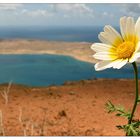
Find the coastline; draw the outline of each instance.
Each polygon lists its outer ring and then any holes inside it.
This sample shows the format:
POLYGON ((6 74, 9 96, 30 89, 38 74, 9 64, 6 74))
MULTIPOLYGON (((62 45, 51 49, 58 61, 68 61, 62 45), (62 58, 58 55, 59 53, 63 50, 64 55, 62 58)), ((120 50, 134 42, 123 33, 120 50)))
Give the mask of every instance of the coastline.
MULTIPOLYGON (((12 84, 10 91, 8 95, 8 102, 6 105, 4 98, 0 97, 0 111, 2 111, 3 117, 3 125, 5 129, 5 136, 24 136, 24 132, 27 126, 28 128, 26 134, 28 136, 125 136, 124 132, 117 129, 115 126, 119 124, 123 124, 128 123, 123 118, 114 116, 114 114, 108 114, 105 108, 105 104, 109 99, 116 105, 120 104, 124 106, 128 109, 132 108, 135 90, 135 84, 134 80, 130 79, 102 79, 104 78, 96 79, 91 80, 71 81, 67 81, 62 85, 56 85, 40 87, 33 87, 26 85, 12 84), (32 128, 34 125, 34 132, 32 133, 32 128), (44 125, 42 122, 45 120, 44 125)), ((91 63, 95 63, 97 61, 91 57, 94 53, 90 48, 91 43, 73 42, 39 41, 41 40, 21 40, 4 40, 0 41, 0 54, 47 54, 64 55, 72 57, 79 60, 91 63)), ((4 91, 9 84, 0 84, 0 92, 4 91)), ((139 110, 136 115, 137 118, 140 111, 139 110)), ((139 83, 140 86, 140 80, 139 83)))
POLYGON ((92 63, 96 63, 96 60, 91 56, 95 53, 90 49, 90 47, 92 43, 84 42, 65 42, 53 41, 35 40, 34 40, 16 39, 11 39, 13 40, 1 40, 0 43, 0 54, 48 54, 63 55, 70 56, 76 59, 87 62, 92 63))

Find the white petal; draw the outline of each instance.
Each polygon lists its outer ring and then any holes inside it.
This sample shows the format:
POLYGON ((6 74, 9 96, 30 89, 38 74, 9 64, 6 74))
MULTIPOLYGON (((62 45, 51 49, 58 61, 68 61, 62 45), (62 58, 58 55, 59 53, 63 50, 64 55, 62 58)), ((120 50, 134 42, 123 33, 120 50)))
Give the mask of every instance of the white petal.
POLYGON ((119 63, 123 61, 123 59, 119 59, 114 62, 116 63, 113 63, 113 68, 116 68, 119 63))
POLYGON ((130 64, 131 63, 135 62, 139 57, 140 59, 140 52, 138 52, 134 54, 133 55, 129 60, 130 64))
POLYGON ((109 37, 113 39, 115 42, 117 38, 120 42, 121 44, 123 42, 122 38, 119 32, 116 31, 112 26, 108 25, 107 24, 104 28, 104 32, 109 35, 109 37))
POLYGON ((139 41, 136 46, 135 52, 136 52, 140 51, 140 41, 139 41))
POLYGON ((115 68, 119 69, 125 65, 128 61, 128 59, 124 59, 126 60, 121 60, 112 67, 115 68))
POLYGON ((109 44, 110 46, 111 42, 107 39, 106 38, 104 32, 101 32, 98 36, 99 40, 105 44, 109 44))
POLYGON ((128 40, 130 41, 135 39, 132 37, 136 37, 134 36, 135 34, 135 26, 134 19, 131 17, 122 17, 120 20, 120 26, 121 32, 123 39, 127 41, 128 40))
POLYGON ((140 52, 137 52, 134 57, 135 57, 135 60, 136 62, 139 57, 140 59, 140 52))
POLYGON ((114 48, 115 49, 114 47, 106 44, 100 43, 94 43, 91 47, 91 49, 95 51, 96 52, 105 52, 109 51, 109 50, 114 48))
POLYGON ((114 66, 118 63, 122 61, 123 60, 117 59, 119 60, 111 61, 102 61, 98 63, 95 64, 95 70, 98 71, 102 70, 113 67, 114 66))
POLYGON ((136 23, 135 27, 135 31, 138 36, 138 37, 140 41, 140 17, 139 17, 136 23))
POLYGON ((126 19, 128 18, 124 17, 121 17, 120 20, 120 29, 123 39, 125 37, 126 31, 126 19))
POLYGON ((127 34, 130 35, 128 34, 133 35, 135 34, 135 25, 134 18, 130 17, 128 17, 127 20, 127 25, 126 30, 127 28, 127 34))
POLYGON ((132 56, 129 60, 130 64, 131 63, 135 61, 139 58, 140 48, 140 40, 137 44, 136 49, 132 56))
POLYGON ((94 66, 96 71, 98 71, 106 69, 112 67, 108 65, 112 62, 110 61, 102 61, 100 62, 95 64, 95 66, 94 66))
POLYGON ((98 36, 98 37, 101 41, 102 42, 106 44, 117 46, 121 43, 123 42, 123 41, 119 33, 112 27, 108 25, 104 27, 104 32, 101 32, 98 36))
POLYGON ((96 59, 103 60, 113 60, 117 59, 117 55, 115 53, 105 52, 99 52, 95 54, 92 56, 96 59))

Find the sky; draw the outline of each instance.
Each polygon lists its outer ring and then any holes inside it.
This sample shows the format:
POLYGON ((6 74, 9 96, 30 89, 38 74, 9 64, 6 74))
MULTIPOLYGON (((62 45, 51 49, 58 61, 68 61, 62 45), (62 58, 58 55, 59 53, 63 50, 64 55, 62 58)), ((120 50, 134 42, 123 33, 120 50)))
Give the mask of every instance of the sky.
POLYGON ((0 4, 0 26, 98 26, 103 26, 107 24, 113 25, 114 26, 118 26, 120 17, 125 16, 133 16, 136 20, 139 15, 140 11, 140 4, 131 4, 133 3, 127 4, 107 4, 109 3, 103 4, 73 4, 60 4, 62 3, 56 4, 37 4, 39 3, 31 4, 10 4, 6 3, 8 4, 0 4))

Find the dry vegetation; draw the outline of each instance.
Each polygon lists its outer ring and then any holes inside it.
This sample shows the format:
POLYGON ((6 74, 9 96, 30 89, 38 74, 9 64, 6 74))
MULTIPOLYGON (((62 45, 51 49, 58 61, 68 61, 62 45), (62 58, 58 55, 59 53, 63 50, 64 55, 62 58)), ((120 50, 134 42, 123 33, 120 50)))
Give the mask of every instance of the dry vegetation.
POLYGON ((5 88, 0 91, 1 95, 5 101, 6 106, 7 105, 9 100, 9 94, 12 83, 13 82, 9 82, 8 87, 5 88))

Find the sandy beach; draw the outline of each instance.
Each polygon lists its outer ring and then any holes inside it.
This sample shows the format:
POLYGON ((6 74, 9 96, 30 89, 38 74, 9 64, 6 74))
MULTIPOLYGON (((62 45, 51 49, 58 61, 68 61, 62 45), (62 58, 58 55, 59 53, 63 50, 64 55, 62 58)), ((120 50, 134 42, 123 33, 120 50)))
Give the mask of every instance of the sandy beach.
POLYGON ((73 57, 76 59, 83 61, 94 63, 97 61, 91 56, 95 53, 90 49, 90 47, 92 43, 82 42, 66 42, 52 41, 34 40, 27 40, 19 39, 15 39, 13 40, 1 40, 0 43, 0 54, 50 54, 65 55, 73 57))
MULTIPOLYGON (((3 115, 3 126, 5 135, 10 136, 21 136, 25 135, 32 136, 30 135, 43 136, 105 136, 123 136, 126 134, 122 131, 117 129, 115 126, 125 124, 128 122, 122 117, 117 117, 113 114, 108 114, 105 108, 105 103, 110 100, 117 105, 121 104, 128 109, 131 109, 134 98, 135 93, 134 84, 134 80, 112 80, 98 79, 96 80, 85 80, 77 82, 67 82, 61 86, 53 86, 41 88, 38 87, 34 88, 21 85, 12 85, 9 94, 9 100, 6 106, 5 101, 1 96, 0 101, 0 109, 3 115)), ((0 91, 2 91, 8 85, 0 85, 0 91)), ((140 109, 138 106, 138 111, 136 117, 140 113, 140 109)))

